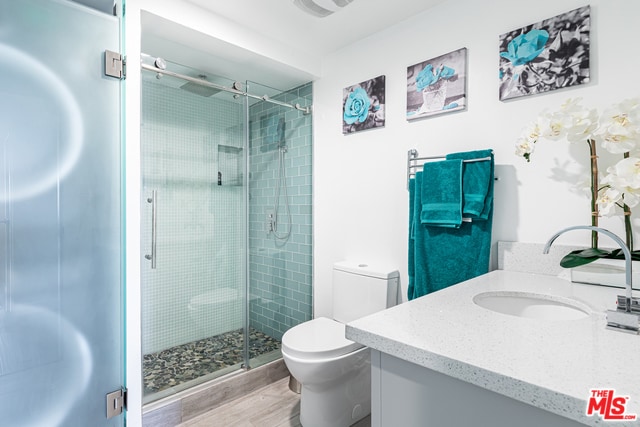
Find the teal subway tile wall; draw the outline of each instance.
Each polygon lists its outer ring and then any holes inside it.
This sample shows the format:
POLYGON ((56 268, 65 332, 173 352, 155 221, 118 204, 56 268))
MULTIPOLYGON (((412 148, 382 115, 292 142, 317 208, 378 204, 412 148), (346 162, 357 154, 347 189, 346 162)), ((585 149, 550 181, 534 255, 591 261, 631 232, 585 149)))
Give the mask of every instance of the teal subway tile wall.
MULTIPOLYGON (((250 161, 249 245, 250 273, 250 323, 252 327, 280 340, 286 329, 312 318, 312 117, 300 111, 265 102, 251 105, 249 113, 250 161), (267 219, 268 213, 277 211, 277 233, 270 231, 267 219), (283 171, 286 183, 286 196, 289 204, 290 220, 287 210, 284 188, 282 184, 278 195, 278 182, 282 177, 283 171), (289 221, 292 229, 287 239, 278 239, 275 234, 282 236, 288 231, 289 221), (280 151, 284 146, 286 151, 280 160, 280 151), (280 172, 280 162, 284 159, 284 166, 280 172)), ((273 97, 274 100, 305 106, 312 105, 312 83, 304 85, 273 97)), ((254 94, 259 92, 255 84, 248 87, 254 94)))

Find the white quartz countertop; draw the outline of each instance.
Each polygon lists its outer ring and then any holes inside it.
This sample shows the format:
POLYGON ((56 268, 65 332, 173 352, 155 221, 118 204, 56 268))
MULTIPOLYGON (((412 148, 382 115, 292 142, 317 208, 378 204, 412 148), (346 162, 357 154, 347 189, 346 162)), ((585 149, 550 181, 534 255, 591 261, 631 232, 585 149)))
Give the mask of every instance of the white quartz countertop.
MULTIPOLYGON (((553 276, 498 270, 476 278, 349 323, 346 328, 347 338, 388 354, 588 425, 610 425, 598 416, 586 416, 586 410, 591 388, 615 389, 616 396, 628 396, 627 413, 640 414, 640 336, 606 329, 605 310, 615 308, 616 295, 625 293, 623 289, 573 283, 553 276), (587 317, 577 320, 550 321, 530 319, 497 313, 476 305, 473 301, 474 295, 490 291, 515 291, 549 295, 553 298, 567 298, 583 304, 593 311, 587 317)), ((616 422, 615 426, 639 426, 640 421, 630 422, 616 422)))

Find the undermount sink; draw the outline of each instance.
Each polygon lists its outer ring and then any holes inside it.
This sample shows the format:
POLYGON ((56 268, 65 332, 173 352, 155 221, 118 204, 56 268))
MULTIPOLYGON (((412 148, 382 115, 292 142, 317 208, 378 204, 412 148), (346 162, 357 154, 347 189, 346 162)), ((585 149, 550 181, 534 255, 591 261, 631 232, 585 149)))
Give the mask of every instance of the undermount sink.
POLYGON ((492 311, 508 315, 532 319, 557 321, 576 320, 588 317, 591 311, 587 306, 576 301, 559 297, 552 297, 547 295, 524 292, 517 292, 498 291, 494 292, 486 292, 478 294, 473 298, 474 303, 479 306, 492 311))

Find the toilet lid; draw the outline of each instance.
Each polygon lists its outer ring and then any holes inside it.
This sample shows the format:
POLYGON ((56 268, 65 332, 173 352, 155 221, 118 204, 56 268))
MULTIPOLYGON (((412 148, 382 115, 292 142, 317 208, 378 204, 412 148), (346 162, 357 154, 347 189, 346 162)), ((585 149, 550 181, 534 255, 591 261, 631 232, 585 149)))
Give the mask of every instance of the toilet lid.
POLYGON ((365 346, 345 338, 345 325, 341 323, 325 317, 320 317, 300 324, 290 329, 283 335, 282 342, 282 351, 293 357, 304 359, 309 359, 332 358, 347 354, 365 346))

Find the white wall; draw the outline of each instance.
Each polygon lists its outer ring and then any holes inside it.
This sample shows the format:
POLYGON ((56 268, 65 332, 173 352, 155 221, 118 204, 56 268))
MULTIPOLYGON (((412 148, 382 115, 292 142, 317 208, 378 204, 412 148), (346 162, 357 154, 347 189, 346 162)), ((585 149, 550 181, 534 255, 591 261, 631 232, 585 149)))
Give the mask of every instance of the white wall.
MULTIPOLYGON (((416 147, 423 156, 486 147, 494 148, 500 179, 496 187, 496 210, 494 218, 494 239, 540 243, 561 227, 588 222, 588 199, 571 193, 569 184, 552 179, 551 167, 557 162, 584 165, 585 151, 573 150, 583 158, 575 160, 567 145, 559 143, 541 144, 531 165, 513 156, 513 143, 523 126, 545 107, 553 108, 568 97, 583 96, 586 104, 601 108, 631 95, 640 60, 630 46, 640 33, 635 21, 640 14, 640 2, 629 0, 542 0, 525 7, 506 1, 453 0, 323 59, 320 73, 317 58, 277 46, 239 26, 206 13, 184 0, 127 0, 126 49, 130 64, 135 64, 141 51, 143 10, 190 30, 181 34, 176 27, 160 26, 155 34, 180 43, 187 39, 214 56, 234 56, 240 51, 268 58, 280 66, 301 70, 308 75, 323 75, 314 85, 314 315, 331 315, 331 265, 337 260, 350 258, 395 265, 400 270, 403 296, 407 285, 407 197, 405 178, 406 151, 416 147), (497 100, 498 35, 587 4, 592 6, 591 83, 583 87, 503 103, 497 100), (405 121, 406 67, 462 47, 468 47, 468 110, 413 122, 405 121), (382 74, 387 76, 386 128, 346 136, 341 135, 342 88, 382 74)), ((126 85, 127 137, 127 383, 130 393, 128 424, 140 425, 141 392, 140 327, 140 96, 140 69, 129 65, 126 85)), ((561 243, 588 244, 588 235, 575 234, 564 237, 561 243)), ((623 231, 619 220, 601 222, 619 234, 623 231)))
MULTIPOLYGON (((493 241, 545 242, 550 235, 566 226, 590 223, 588 198, 573 191, 571 183, 559 179, 552 171, 585 169, 587 158, 587 145, 571 147, 565 142, 540 142, 530 165, 514 155, 514 142, 523 127, 545 108, 554 109, 568 97, 584 97, 584 104, 601 109, 628 97, 640 95, 636 89, 636 71, 640 65, 640 58, 629 47, 640 35, 636 20, 640 13, 640 2, 631 0, 540 0, 525 8, 506 0, 494 0, 489 10, 476 0, 451 0, 433 9, 350 46, 324 59, 322 77, 314 85, 314 299, 315 316, 331 316, 331 267, 336 260, 349 259, 395 265, 400 270, 403 297, 406 301, 407 263, 408 196, 405 183, 407 149, 417 148, 421 155, 440 155, 455 151, 490 148, 495 152, 497 181, 493 233, 493 241), (503 102, 498 101, 498 35, 576 8, 591 4, 591 82, 581 87, 503 102), (468 48, 468 107, 466 111, 409 122, 405 121, 406 67, 462 47, 468 48), (342 136, 342 88, 383 74, 386 75, 386 128, 342 136)), ((589 232, 567 234, 559 243, 589 245, 589 232)), ((600 224, 623 236, 623 230, 620 218, 601 220, 600 224)), ((603 239, 604 246, 613 244, 603 239)))

